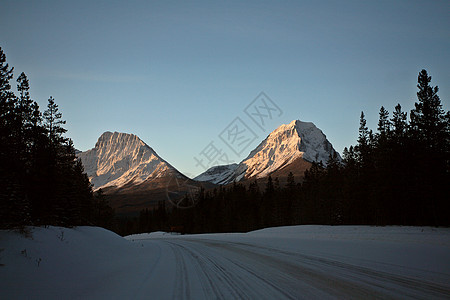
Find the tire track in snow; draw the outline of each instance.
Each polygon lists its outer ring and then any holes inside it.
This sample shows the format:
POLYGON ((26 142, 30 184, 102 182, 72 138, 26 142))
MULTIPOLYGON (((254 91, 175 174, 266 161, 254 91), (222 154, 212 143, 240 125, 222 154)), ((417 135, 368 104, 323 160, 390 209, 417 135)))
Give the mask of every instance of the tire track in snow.
POLYGON ((203 294, 205 298, 232 299, 294 299, 294 297, 285 292, 278 287, 271 281, 225 257, 221 257, 221 253, 212 248, 202 246, 197 244, 179 240, 171 242, 165 241, 177 247, 189 254, 189 258, 196 266, 196 275, 203 285, 203 294))
MULTIPOLYGON (((202 287, 203 295, 207 298, 216 298, 223 299, 230 295, 235 298, 242 298, 243 295, 230 279, 231 276, 225 270, 225 269, 217 264, 215 264, 213 260, 209 259, 205 253, 201 253, 194 251, 189 247, 187 247, 183 244, 172 242, 167 242, 175 249, 178 251, 182 251, 186 255, 182 258, 185 259, 184 264, 187 260, 195 270, 195 274, 189 274, 190 278, 196 276, 202 287)), ((177 270, 177 272, 187 272, 187 270, 177 270)), ((180 280, 181 275, 177 275, 178 280, 180 280)))
POLYGON ((178 247, 171 243, 168 243, 170 246, 174 254, 176 263, 176 269, 175 274, 176 274, 174 290, 173 299, 190 299, 190 294, 189 277, 188 271, 186 266, 186 262, 183 254, 178 247))
POLYGON ((330 299, 342 298, 371 299, 411 299, 450 299, 450 293, 448 285, 422 281, 418 279, 343 262, 336 258, 321 257, 250 244, 207 239, 185 238, 176 238, 153 240, 161 246, 163 258, 160 263, 173 261, 168 270, 173 276, 168 285, 167 296, 172 295, 172 299, 330 299))
POLYGON ((153 263, 148 267, 148 271, 139 285, 132 297, 134 299, 136 299, 143 289, 146 284, 147 286, 148 281, 155 275, 154 273, 155 267, 160 261, 162 255, 161 246, 156 243, 155 243, 158 250, 157 249, 157 254, 155 259, 153 263))
POLYGON ((275 257, 262 254, 255 251, 250 251, 231 246, 227 243, 212 243, 207 242, 207 247, 215 247, 221 249, 224 257, 229 257, 229 261, 239 266, 247 272, 258 278, 266 284, 279 292, 277 299, 303 299, 318 298, 322 299, 339 298, 351 295, 357 298, 378 298, 376 292, 363 289, 339 278, 335 278, 324 271, 307 268, 301 265, 295 264, 289 261, 282 261, 275 257))
POLYGON ((373 270, 369 268, 354 265, 333 260, 303 254, 284 251, 276 249, 241 243, 220 242, 211 240, 192 240, 208 246, 219 248, 234 252, 239 252, 243 255, 255 259, 259 256, 262 261, 267 265, 277 266, 292 276, 328 292, 331 294, 338 292, 343 296, 351 294, 358 297, 371 298, 402 297, 407 297, 417 299, 429 299, 430 297, 446 299, 450 299, 450 290, 448 284, 447 286, 399 275, 373 270))

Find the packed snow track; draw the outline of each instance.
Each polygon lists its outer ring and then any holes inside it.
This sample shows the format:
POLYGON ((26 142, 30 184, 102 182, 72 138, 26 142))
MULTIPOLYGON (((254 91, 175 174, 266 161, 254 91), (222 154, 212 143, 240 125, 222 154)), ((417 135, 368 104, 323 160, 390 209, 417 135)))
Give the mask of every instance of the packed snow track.
MULTIPOLYGON (((134 297, 139 298, 154 294, 165 299, 345 299, 417 298, 422 299, 450 298, 449 284, 428 281, 408 275, 410 270, 404 269, 399 272, 382 271, 383 266, 377 265, 373 268, 344 262, 336 258, 332 259, 299 252, 285 251, 275 248, 241 242, 199 238, 168 238, 140 240, 143 246, 153 248, 152 253, 158 253, 157 259, 149 264, 149 273, 134 297), (161 275, 166 279, 161 284, 161 275)), ((389 266, 390 271, 395 270, 397 266, 389 266)))
POLYGON ((232 233, 181 235, 159 232, 138 234, 123 238, 102 228, 85 226, 69 228, 52 227, 28 227, 29 234, 25 235, 12 231, 0 230, 0 299, 225 299, 428 299, 450 299, 450 228, 412 227, 328 226, 290 226, 264 229, 247 233, 232 233))

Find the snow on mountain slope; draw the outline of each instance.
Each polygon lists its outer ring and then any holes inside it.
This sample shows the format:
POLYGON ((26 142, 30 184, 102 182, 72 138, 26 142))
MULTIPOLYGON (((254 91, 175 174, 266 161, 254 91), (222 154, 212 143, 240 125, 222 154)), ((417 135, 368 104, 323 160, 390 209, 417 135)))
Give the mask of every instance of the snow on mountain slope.
POLYGON ((335 151, 323 132, 310 122, 304 122, 295 120, 290 123, 282 125, 275 130, 254 150, 250 154, 240 165, 240 169, 245 171, 245 177, 264 177, 299 158, 303 159, 310 162, 321 162, 326 163, 330 155, 335 151))
POLYGON ((131 182, 135 184, 141 183, 150 178, 157 178, 165 176, 171 173, 175 173, 181 175, 178 171, 165 161, 150 147, 141 140, 136 135, 116 132, 106 132, 101 135, 93 149, 80 153, 77 155, 81 160, 94 188, 97 189, 111 186, 120 187, 131 182))
POLYGON ((253 177, 258 178, 265 177, 287 166, 297 160, 302 159, 308 162, 323 162, 325 165, 330 155, 336 152, 339 159, 340 157, 326 137, 324 133, 311 122, 304 122, 295 120, 290 123, 282 125, 269 134, 267 138, 260 143, 249 155, 249 156, 240 163, 231 175, 226 168, 221 175, 215 166, 197 177, 207 181, 210 177, 209 174, 214 173, 214 178, 221 178, 220 183, 225 184, 234 181, 239 181, 245 178, 249 178, 253 177))
POLYGON ((198 176, 194 178, 194 180, 201 181, 205 181, 210 182, 216 184, 223 184, 234 172, 238 166, 238 164, 234 163, 235 164, 224 165, 211 167, 206 171, 198 176))

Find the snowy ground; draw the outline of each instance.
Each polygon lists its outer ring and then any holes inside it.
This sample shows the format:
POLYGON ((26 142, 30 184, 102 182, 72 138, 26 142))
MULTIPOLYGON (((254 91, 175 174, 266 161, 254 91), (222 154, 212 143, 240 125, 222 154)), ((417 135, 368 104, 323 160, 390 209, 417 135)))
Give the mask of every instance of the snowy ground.
POLYGON ((33 228, 33 239, 23 237, 13 232, 0 231, 0 281, 0 299, 233 299, 296 299, 389 298, 450 299, 450 229, 410 227, 322 226, 293 226, 266 229, 244 234, 175 235, 163 233, 140 234, 123 238, 103 229, 90 227, 80 227, 72 229, 53 227, 47 229, 33 228))

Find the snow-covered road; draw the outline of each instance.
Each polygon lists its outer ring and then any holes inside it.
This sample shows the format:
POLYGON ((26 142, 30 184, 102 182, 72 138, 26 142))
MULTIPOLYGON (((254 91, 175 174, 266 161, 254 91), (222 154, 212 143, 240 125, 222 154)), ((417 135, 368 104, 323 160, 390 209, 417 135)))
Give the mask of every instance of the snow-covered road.
MULTIPOLYGON (((450 298, 450 292, 448 283, 431 280, 435 274, 396 265, 387 265, 374 261, 367 260, 362 265, 356 257, 330 257, 329 253, 335 251, 323 251, 317 255, 302 253, 302 251, 285 251, 276 246, 265 246, 257 239, 247 240, 232 236, 228 240, 206 235, 201 237, 173 237, 155 238, 136 241, 145 247, 153 248, 152 253, 158 253, 149 264, 149 272, 135 296, 141 298, 154 293, 160 298, 171 299, 330 299, 415 298, 423 299, 450 298), (429 281, 424 280, 424 275, 429 278, 429 281), (350 259, 354 263, 344 262, 350 259)), ((364 246, 359 244, 359 251, 363 250, 364 246)), ((449 278, 447 273, 442 279, 449 278)), ((352 252, 356 249, 348 249, 352 252)))
POLYGON ((31 228, 28 237, 9 231, 0 231, 0 299, 7 299, 357 299, 450 299, 450 228, 409 227, 330 226, 292 226, 265 229, 247 233, 184 235, 175 235, 164 233, 139 234, 123 238, 102 228, 90 227, 64 228, 59 227, 31 228))

